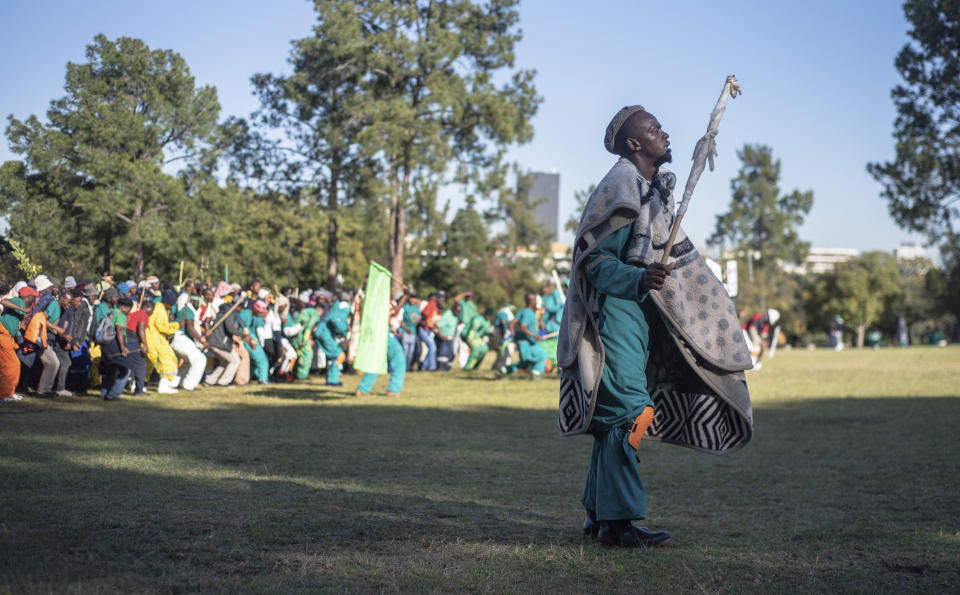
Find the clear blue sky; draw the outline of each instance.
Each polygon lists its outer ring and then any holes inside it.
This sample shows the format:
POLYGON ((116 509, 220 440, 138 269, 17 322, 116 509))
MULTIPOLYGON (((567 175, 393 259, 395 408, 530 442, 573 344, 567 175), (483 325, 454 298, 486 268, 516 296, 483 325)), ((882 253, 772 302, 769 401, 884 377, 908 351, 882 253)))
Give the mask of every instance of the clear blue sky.
MULTIPOLYGON (((893 157, 892 124, 895 114, 888 92, 899 80, 892 61, 908 38, 900 0, 846 0, 795 2, 746 1, 708 2, 527 0, 520 5, 524 38, 517 50, 517 65, 538 70, 536 85, 544 100, 535 120, 535 140, 511 153, 524 168, 561 173, 561 216, 566 219, 573 207, 573 192, 601 179, 614 159, 602 149, 602 132, 613 113, 624 105, 640 103, 657 116, 671 137, 675 170, 681 186, 689 170, 689 156, 728 73, 737 75, 745 94, 730 103, 719 130, 717 170, 704 173, 684 223, 688 234, 701 246, 713 228, 715 215, 725 211, 730 201, 729 183, 740 165, 735 151, 745 143, 768 143, 782 163, 782 191, 813 190, 814 206, 800 233, 815 246, 891 250, 900 242, 923 239, 903 231, 890 219, 878 185, 865 171, 865 163, 893 157)), ((223 115, 247 115, 257 107, 248 79, 255 72, 286 72, 290 40, 309 35, 313 20, 312 3, 304 0, 275 0, 271 2, 204 0, 158 2, 91 0, 87 2, 52 0, 40 2, 4 2, 0 7, 0 114, 43 115, 51 99, 62 96, 65 63, 84 61, 84 48, 97 33, 141 38, 152 48, 174 49, 185 58, 199 84, 217 86, 223 115)), ((0 161, 14 158, 4 140, 0 145, 0 161)))

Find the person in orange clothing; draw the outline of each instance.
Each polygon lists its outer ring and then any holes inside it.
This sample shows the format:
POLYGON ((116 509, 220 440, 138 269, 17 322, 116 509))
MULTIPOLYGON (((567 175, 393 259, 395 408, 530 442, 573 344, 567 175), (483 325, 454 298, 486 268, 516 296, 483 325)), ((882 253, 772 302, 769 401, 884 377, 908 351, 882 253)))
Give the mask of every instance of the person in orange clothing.
POLYGON ((16 343, 4 326, 0 324, 0 402, 20 400, 20 396, 15 394, 15 390, 20 378, 20 361, 17 355, 17 347, 16 343))
MULTIPOLYGON (((21 365, 17 353, 18 347, 14 335, 20 335, 19 324, 25 314, 28 314, 31 308, 24 305, 24 301, 17 293, 18 297, 2 298, 0 302, 3 312, 0 316, 0 367, 0 402, 9 402, 21 400, 23 398, 15 392, 20 379, 21 365)), ((0 284, 9 289, 5 282, 0 284)), ((6 290, 0 289, 6 295, 6 290)), ((36 298, 28 298, 32 300, 36 298)))

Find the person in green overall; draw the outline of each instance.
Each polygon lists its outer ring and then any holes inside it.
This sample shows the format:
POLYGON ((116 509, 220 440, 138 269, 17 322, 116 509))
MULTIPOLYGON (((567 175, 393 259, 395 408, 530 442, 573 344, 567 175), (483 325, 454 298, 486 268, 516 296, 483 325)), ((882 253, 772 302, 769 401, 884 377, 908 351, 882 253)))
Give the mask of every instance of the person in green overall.
POLYGON ((515 373, 519 369, 526 369, 530 371, 533 380, 539 380, 546 369, 546 360, 549 354, 539 345, 542 339, 538 331, 538 322, 535 311, 537 298, 536 294, 530 292, 525 295, 525 307, 517 312, 516 317, 514 339, 519 351, 520 361, 501 367, 498 375, 502 376, 515 373))
POLYGON ((560 290, 548 285, 541 290, 544 312, 542 319, 542 324, 545 331, 548 335, 555 335, 560 329, 560 323, 563 307, 563 297, 560 290))
MULTIPOLYGON (((401 396, 406 372, 406 360, 402 346, 393 333, 388 332, 387 345, 387 362, 390 373, 389 382, 386 391, 386 396, 401 396)), ((379 374, 365 373, 355 392, 355 396, 362 396, 370 393, 379 374)))
POLYGON ((309 376, 314 354, 312 342, 313 331, 319 321, 319 315, 314 307, 309 306, 310 291, 303 291, 297 299, 298 311, 294 319, 294 325, 299 325, 299 332, 291 341, 297 353, 297 360, 295 366, 295 379, 304 381, 309 376))
POLYGON ((479 366, 489 349, 486 339, 492 332, 492 325, 491 320, 493 313, 488 309, 481 314, 474 316, 471 321, 469 327, 465 332, 466 339, 470 348, 470 355, 463 369, 470 370, 475 369, 479 366))
POLYGON ((264 317, 267 311, 267 303, 263 300, 258 299, 251 303, 252 308, 242 308, 238 315, 238 320, 243 329, 243 344, 250 356, 251 368, 251 375, 261 384, 268 384, 269 376, 269 366, 267 356, 259 340, 258 330, 264 326, 264 317))
POLYGON ((473 300, 473 291, 467 291, 455 297, 454 300, 460 303, 461 309, 458 319, 464 326, 461 332, 461 338, 466 340, 466 334, 474 317, 478 315, 478 309, 476 304, 473 300))
POLYGON ((346 300, 342 299, 333 302, 330 306, 327 313, 317 326, 314 335, 318 348, 322 350, 327 360, 327 386, 343 386, 340 381, 339 358, 343 351, 338 341, 339 337, 345 337, 349 329, 348 321, 350 309, 350 295, 340 295, 341 298, 346 297, 346 300))
MULTIPOLYGON (((593 534, 604 545, 637 546, 659 546, 670 539, 669 533, 634 526, 630 521, 646 517, 645 492, 635 456, 640 441, 653 419, 654 403, 647 389, 646 370, 649 353, 649 318, 660 315, 647 293, 660 290, 675 266, 653 262, 644 267, 627 263, 627 251, 635 226, 625 225, 609 236, 584 258, 587 281, 598 294, 599 307, 598 332, 606 355, 590 429, 594 438, 590 464, 581 498, 588 515, 583 528, 584 534, 593 534)), ((653 180, 660 164, 670 160, 668 136, 654 117, 640 108, 623 108, 608 127, 605 145, 608 150, 629 160, 637 169, 637 185, 643 180, 653 180)))

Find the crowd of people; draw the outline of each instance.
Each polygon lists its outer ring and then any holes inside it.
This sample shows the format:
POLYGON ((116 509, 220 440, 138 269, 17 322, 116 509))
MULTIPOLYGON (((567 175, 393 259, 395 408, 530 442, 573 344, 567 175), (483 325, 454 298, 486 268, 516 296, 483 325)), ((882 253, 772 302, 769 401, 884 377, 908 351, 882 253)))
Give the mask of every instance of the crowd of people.
MULTIPOLYGON (((94 391, 107 401, 123 400, 125 393, 135 396, 151 391, 165 395, 207 387, 304 381, 312 374, 324 375, 327 386, 342 387, 341 372, 353 372, 352 364, 357 355, 363 291, 266 287, 257 279, 244 286, 222 282, 204 285, 189 278, 176 286, 151 276, 140 282, 115 282, 109 273, 97 279, 57 278, 42 274, 33 279, 0 284, 0 402, 18 401, 24 394, 46 399, 94 391)), ((500 378, 525 370, 535 380, 555 367, 556 345, 564 297, 558 286, 547 285, 538 294, 527 293, 523 309, 508 305, 497 310, 479 309, 471 290, 448 298, 442 290, 422 297, 407 287, 392 299, 387 357, 391 376, 386 395, 400 395, 406 372, 480 368, 491 349, 496 354, 491 365, 500 378)), ((356 395, 370 394, 377 375, 367 373, 356 388, 356 395)))

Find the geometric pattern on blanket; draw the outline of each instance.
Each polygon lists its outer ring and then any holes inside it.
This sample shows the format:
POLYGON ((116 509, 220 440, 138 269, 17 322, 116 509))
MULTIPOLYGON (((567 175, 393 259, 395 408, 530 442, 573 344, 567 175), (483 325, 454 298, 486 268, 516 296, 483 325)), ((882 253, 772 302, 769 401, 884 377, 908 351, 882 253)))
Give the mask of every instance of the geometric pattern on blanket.
POLYGON ((579 366, 575 364, 568 368, 561 368, 561 384, 559 394, 558 423, 561 432, 565 434, 575 430, 584 431, 588 425, 590 413, 587 409, 590 401, 588 392, 583 387, 579 371, 579 366))
POLYGON ((738 448, 749 442, 752 432, 746 421, 734 409, 712 394, 686 393, 670 389, 661 388, 652 395, 655 405, 655 415, 646 437, 654 440, 686 446, 719 454, 725 451, 738 448))

